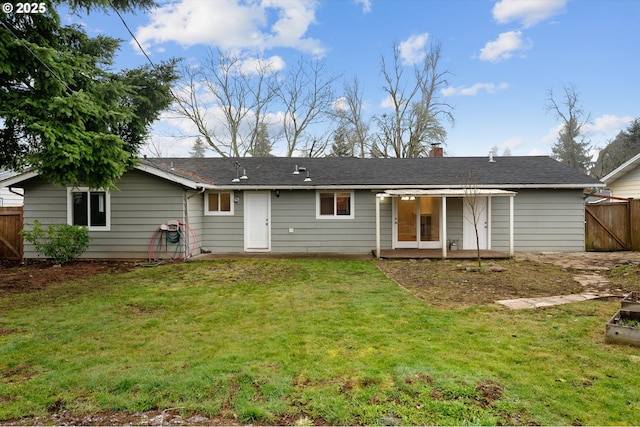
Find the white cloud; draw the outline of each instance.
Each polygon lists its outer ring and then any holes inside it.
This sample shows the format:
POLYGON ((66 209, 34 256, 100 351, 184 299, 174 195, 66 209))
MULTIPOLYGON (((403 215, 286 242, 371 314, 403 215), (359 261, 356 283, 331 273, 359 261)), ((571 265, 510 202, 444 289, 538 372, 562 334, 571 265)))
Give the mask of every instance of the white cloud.
POLYGON ((508 84, 503 82, 498 84, 490 83, 477 83, 472 86, 468 87, 461 86, 455 87, 448 87, 442 90, 442 96, 476 96, 480 91, 484 91, 489 94, 492 94, 499 90, 504 90, 508 88, 508 84))
POLYGON ((364 14, 371 12, 372 8, 372 0, 354 0, 356 4, 358 4, 362 5, 362 10, 364 14))
POLYGON ((514 150, 521 147, 526 143, 523 139, 524 138, 516 137, 508 140, 501 144, 501 148, 504 149, 514 150))
MULTIPOLYGON (((583 124, 582 133, 586 139, 589 139, 598 136, 598 138, 612 138, 627 127, 632 122, 633 118, 630 116, 621 117, 605 114, 595 119, 590 123, 583 124)), ((552 145, 556 143, 560 132, 563 128, 563 124, 557 124, 556 126, 552 127, 542 139, 542 143, 549 145, 552 145)))
POLYGON ((421 34, 413 35, 406 40, 400 43, 398 47, 401 59, 405 65, 410 65, 418 63, 424 60, 427 52, 427 42, 429 38, 429 33, 423 33, 421 34))
POLYGON ((480 52, 480 60, 487 61, 495 63, 503 61, 511 58, 514 52, 521 52, 530 48, 531 44, 525 44, 522 39, 522 31, 510 31, 500 34, 496 40, 488 42, 480 52))
POLYGON ((559 14, 564 11, 566 5, 569 0, 546 0, 542 1, 532 0, 500 0, 493 6, 493 17, 498 23, 505 24, 514 21, 520 21, 524 28, 529 28, 544 20, 559 14))
POLYGON ((260 58, 251 58, 243 59, 240 63, 238 68, 242 72, 246 74, 252 74, 257 72, 263 68, 269 68, 270 72, 275 73, 280 71, 284 69, 286 65, 284 61, 281 57, 276 55, 266 59, 260 58))
POLYGON ((349 110, 348 102, 347 98, 343 96, 344 97, 340 97, 334 101, 333 106, 334 111, 338 113, 345 113, 349 110))
POLYGON ((287 47, 297 49, 320 56, 324 53, 324 48, 319 41, 305 36, 308 29, 315 21, 315 10, 318 2, 307 0, 263 0, 249 3, 238 0, 221 0, 213 1, 191 0, 178 0, 151 11, 149 15, 150 21, 148 25, 136 28, 136 37, 146 49, 155 44, 173 42, 186 46, 201 44, 211 45, 225 50, 232 49, 254 49, 259 50, 278 47, 287 47), (277 17, 270 22, 272 15, 277 17))
POLYGON ((619 117, 606 114, 597 118, 592 123, 584 124, 583 129, 584 133, 588 135, 590 134, 605 133, 605 134, 613 132, 616 134, 627 127, 632 122, 633 118, 629 116, 623 117, 619 117))
POLYGON ((546 135, 543 136, 541 142, 545 145, 553 145, 557 141, 559 134, 563 127, 562 123, 557 125, 549 129, 549 130, 546 135))
POLYGON ((388 109, 389 108, 394 108, 394 104, 392 99, 391 96, 388 95, 387 97, 382 100, 380 104, 379 103, 380 108, 388 109))

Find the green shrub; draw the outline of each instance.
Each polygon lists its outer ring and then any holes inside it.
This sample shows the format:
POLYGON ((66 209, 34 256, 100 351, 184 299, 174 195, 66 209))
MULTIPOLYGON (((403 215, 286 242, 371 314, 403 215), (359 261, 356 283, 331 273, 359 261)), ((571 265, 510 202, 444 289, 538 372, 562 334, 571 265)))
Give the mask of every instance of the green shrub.
POLYGON ((25 240, 34 245, 35 249, 39 254, 51 259, 60 264, 63 264, 77 258, 88 248, 90 240, 88 229, 85 227, 63 224, 50 225, 46 233, 41 227, 39 220, 34 220, 31 231, 22 230, 21 233, 25 240))

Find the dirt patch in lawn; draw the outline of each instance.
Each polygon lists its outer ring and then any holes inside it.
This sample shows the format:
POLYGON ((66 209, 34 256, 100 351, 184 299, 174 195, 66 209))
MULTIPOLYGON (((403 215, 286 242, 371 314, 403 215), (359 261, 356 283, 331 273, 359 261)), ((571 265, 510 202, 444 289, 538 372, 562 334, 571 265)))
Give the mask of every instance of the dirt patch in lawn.
POLYGON ((400 285, 429 304, 437 307, 464 308, 472 306, 490 304, 498 300, 531 297, 538 297, 582 293, 582 286, 573 279, 573 274, 567 270, 557 266, 531 261, 508 260, 492 262, 484 261, 479 269, 476 263, 450 260, 442 261, 394 261, 384 260, 377 263, 381 271, 400 285))
POLYGON ((100 274, 110 274, 126 272, 137 268, 134 262, 98 261, 76 261, 61 265, 56 265, 50 261, 30 260, 24 264, 0 259, 0 296, 10 294, 32 292, 44 289, 53 284, 66 282, 81 279, 100 274))
POLYGON ((476 305, 491 304, 498 300, 540 297, 588 293, 616 295, 621 296, 635 290, 640 290, 640 252, 581 252, 575 253, 546 252, 542 253, 519 253, 514 260, 483 260, 479 269, 477 261, 443 260, 430 261, 412 260, 381 260, 376 262, 381 271, 400 285, 429 304, 437 307, 464 308, 476 305))

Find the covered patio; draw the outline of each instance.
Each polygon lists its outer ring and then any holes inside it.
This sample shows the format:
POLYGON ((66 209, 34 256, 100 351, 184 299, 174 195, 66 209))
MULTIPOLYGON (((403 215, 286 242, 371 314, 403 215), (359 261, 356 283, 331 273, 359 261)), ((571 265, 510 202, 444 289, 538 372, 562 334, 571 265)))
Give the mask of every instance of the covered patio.
MULTIPOLYGON (((406 249, 381 249, 379 258, 384 259, 443 259, 442 250, 438 249, 406 249)), ((477 250, 448 250, 446 258, 449 259, 477 259, 478 254, 477 250)), ((488 250, 480 250, 480 257, 483 259, 508 259, 512 256, 507 252, 488 250)), ((375 257, 375 250, 371 251, 375 257)))
MULTIPOLYGON (((510 258, 514 256, 514 198, 517 192, 491 188, 466 187, 453 189, 390 189, 376 195, 376 247, 373 253, 377 258, 402 258, 445 259, 449 258, 464 259, 472 259, 477 257, 478 253, 475 247, 481 247, 481 258, 510 258), (487 207, 492 197, 508 197, 508 251, 492 251, 490 243, 484 246, 466 243, 462 248, 448 247, 447 206, 447 199, 452 198, 461 199, 476 207, 480 199, 488 200, 483 212, 486 224, 490 227, 492 219, 487 207), (432 238, 430 242, 423 242, 421 228, 422 224, 414 219, 410 226, 416 228, 416 233, 407 242, 402 242, 394 235, 392 249, 381 249, 381 225, 380 202, 386 198, 392 198, 394 202, 394 212, 401 201, 416 202, 417 215, 413 212, 415 218, 420 216, 420 210, 419 199, 424 198, 438 201, 437 212, 435 217, 438 223, 437 227, 436 238, 432 238)), ((426 226, 430 227, 433 222, 433 215, 428 220, 426 226)), ((397 213, 395 220, 396 227, 399 222, 397 213)), ((476 208, 471 208, 474 215, 476 208)))

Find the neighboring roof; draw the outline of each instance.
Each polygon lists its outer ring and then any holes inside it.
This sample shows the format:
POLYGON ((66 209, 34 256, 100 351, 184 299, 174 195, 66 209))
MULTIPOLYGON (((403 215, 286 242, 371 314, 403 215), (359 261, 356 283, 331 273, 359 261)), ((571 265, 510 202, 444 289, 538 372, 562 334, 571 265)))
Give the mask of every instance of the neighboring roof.
MULTIPOLYGON (((420 188, 425 189, 450 189, 467 187, 505 189, 538 188, 567 188, 604 187, 601 182, 575 170, 547 156, 494 157, 495 162, 490 162, 488 157, 441 157, 410 159, 335 157, 313 158, 276 157, 254 158, 144 158, 136 169, 191 188, 220 189, 269 189, 358 188, 379 190, 420 188), (246 172, 247 179, 234 180, 246 172), (300 174, 293 174, 297 167, 300 174)), ((0 186, 14 185, 38 175, 31 171, 0 181, 0 186)))
POLYGON ((611 172, 601 179, 601 181, 608 185, 612 183, 637 167, 640 163, 640 154, 638 154, 611 172))
POLYGON ((201 182, 210 182, 205 188, 251 189, 270 188, 325 188, 338 187, 382 189, 403 188, 462 188, 472 186, 479 188, 571 188, 604 187, 601 182, 547 156, 508 156, 494 158, 495 162, 490 162, 488 157, 440 157, 411 159, 335 157, 313 158, 288 158, 276 157, 254 158, 176 158, 144 159, 143 163, 178 174, 182 171, 188 171, 201 182), (240 177, 246 172, 247 179, 232 182, 236 177, 240 177), (293 174, 297 166, 300 174, 293 174), (308 174, 311 181, 304 181, 308 174))

